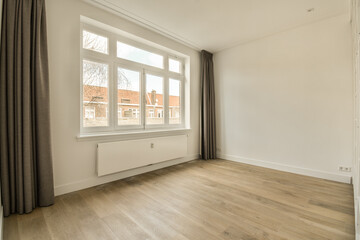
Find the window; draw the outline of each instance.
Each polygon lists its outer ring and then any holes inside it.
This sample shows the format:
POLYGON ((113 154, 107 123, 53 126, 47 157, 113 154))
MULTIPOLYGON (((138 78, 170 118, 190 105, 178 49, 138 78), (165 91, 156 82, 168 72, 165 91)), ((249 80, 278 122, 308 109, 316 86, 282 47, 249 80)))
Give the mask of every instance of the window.
POLYGON ((163 116, 158 117, 154 117, 154 113, 160 110, 162 111, 164 108, 164 90, 163 92, 164 84, 164 78, 160 76, 150 75, 152 74, 146 74, 146 103, 147 112, 146 119, 145 123, 149 125, 158 124, 163 124, 164 120, 163 116))
POLYGON ((157 118, 163 118, 163 110, 162 109, 158 109, 157 112, 157 118))
POLYGON ((128 130, 184 127, 184 91, 185 81, 184 72, 185 62, 183 58, 153 47, 95 27, 91 25, 82 24, 81 56, 82 66, 81 87, 82 91, 81 106, 82 110, 81 119, 81 132, 106 131, 117 131, 128 130))
POLYGON ((140 91, 140 77, 141 73, 140 72, 118 67, 117 70, 117 89, 118 107, 124 109, 128 108, 127 114, 122 118, 118 118, 118 125, 139 125, 141 124, 139 111, 140 107, 141 98, 140 91), (136 112, 136 114, 133 113, 136 112))
POLYGON ((181 92, 181 81, 179 80, 173 79, 169 79, 169 123, 172 124, 180 124, 181 122, 181 98, 180 100, 181 92))
POLYGON ((139 111, 140 110, 136 109, 132 108, 134 109, 129 109, 130 112, 130 116, 133 118, 138 118, 139 116, 139 111))
POLYGON ((154 109, 149 109, 148 112, 148 118, 154 118, 155 114, 154 113, 154 109))
POLYGON ((117 42, 117 57, 136 62, 159 68, 163 68, 163 56, 140 49, 126 44, 121 42, 117 42))
POLYGON ((106 114, 108 106, 108 79, 109 65, 99 62, 91 61, 83 59, 83 107, 85 110, 85 118, 83 118, 83 127, 93 127, 108 126, 108 118, 106 114), (86 118, 86 109, 90 110, 88 109, 93 109, 93 118, 86 118), (97 113, 95 116, 95 112, 97 113))
POLYGON ((181 62, 177 60, 170 58, 169 59, 169 71, 179 73, 181 73, 181 62))
POLYGON ((92 33, 88 31, 84 30, 83 33, 83 48, 94 51, 107 54, 108 52, 108 39, 105 37, 92 33))

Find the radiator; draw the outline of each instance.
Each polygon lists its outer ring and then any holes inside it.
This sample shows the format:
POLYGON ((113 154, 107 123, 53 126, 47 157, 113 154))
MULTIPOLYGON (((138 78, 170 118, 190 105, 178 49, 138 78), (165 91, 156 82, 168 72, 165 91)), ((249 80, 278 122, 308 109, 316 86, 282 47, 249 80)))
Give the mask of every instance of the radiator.
POLYGON ((98 176, 102 176, 114 173, 136 168, 183 157, 187 155, 187 135, 179 135, 181 136, 176 136, 153 138, 137 140, 130 140, 113 142, 103 143, 99 143, 97 147, 97 172, 98 176))

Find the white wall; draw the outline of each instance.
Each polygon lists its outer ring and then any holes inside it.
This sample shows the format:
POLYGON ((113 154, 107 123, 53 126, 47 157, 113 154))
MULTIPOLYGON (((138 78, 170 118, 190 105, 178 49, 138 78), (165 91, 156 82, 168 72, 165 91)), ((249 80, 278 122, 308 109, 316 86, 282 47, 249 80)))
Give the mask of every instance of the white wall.
POLYGON ((221 151, 221 157, 238 161, 346 182, 350 180, 351 174, 343 173, 338 171, 339 165, 352 167, 353 107, 351 28, 348 15, 342 15, 274 35, 226 50, 215 54, 215 69, 217 108, 218 138, 218 147, 221 151))
POLYGON ((54 168, 55 188, 56 195, 99 184, 171 164, 196 158, 199 154, 199 90, 200 86, 199 79, 199 53, 187 47, 121 18, 108 12, 99 9, 80 0, 47 0, 47 7, 48 38, 51 96, 51 124, 54 168), (79 141, 75 138, 79 134, 80 122, 80 14, 154 42, 187 55, 191 58, 191 109, 191 116, 190 125, 192 130, 188 138, 188 158, 162 164, 99 178, 95 175, 96 144, 107 140, 79 141))

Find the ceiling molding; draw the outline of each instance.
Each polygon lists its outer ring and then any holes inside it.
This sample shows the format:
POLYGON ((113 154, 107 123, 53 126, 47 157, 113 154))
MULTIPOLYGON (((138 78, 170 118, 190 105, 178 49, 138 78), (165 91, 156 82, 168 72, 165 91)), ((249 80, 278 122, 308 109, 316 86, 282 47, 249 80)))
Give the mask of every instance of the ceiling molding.
POLYGON ((123 18, 139 25, 164 36, 175 41, 193 49, 197 51, 203 50, 199 46, 191 41, 180 36, 147 20, 140 17, 124 9, 117 6, 106 0, 82 0, 85 2, 112 13, 118 15, 123 18))

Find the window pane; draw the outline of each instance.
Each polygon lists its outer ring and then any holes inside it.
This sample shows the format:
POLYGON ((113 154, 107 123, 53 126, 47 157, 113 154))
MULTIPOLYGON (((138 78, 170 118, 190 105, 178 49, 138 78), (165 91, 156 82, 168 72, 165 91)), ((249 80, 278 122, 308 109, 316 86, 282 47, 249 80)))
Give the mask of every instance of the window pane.
POLYGON ((156 76, 148 74, 146 74, 146 104, 147 102, 146 109, 146 124, 163 124, 164 122, 164 117, 163 94, 163 77, 156 76))
POLYGON ((180 124, 181 122, 181 98, 180 100, 181 92, 181 82, 178 80, 173 79, 169 79, 169 123, 172 124, 180 124))
POLYGON ((181 71, 181 62, 173 59, 169 58, 169 70, 173 72, 180 73, 181 71))
POLYGON ((136 62, 148 65, 159 68, 163 68, 163 56, 143 50, 120 42, 117 42, 117 57, 136 62))
POLYGON ((140 73, 136 71, 129 70, 122 68, 118 68, 117 74, 118 84, 118 125, 139 125, 141 117, 140 105, 140 73))
POLYGON ((83 48, 91 50, 102 53, 108 54, 108 38, 83 30, 83 48))
POLYGON ((108 78, 109 66, 106 64, 84 60, 83 61, 83 127, 91 127, 108 126, 108 78))

